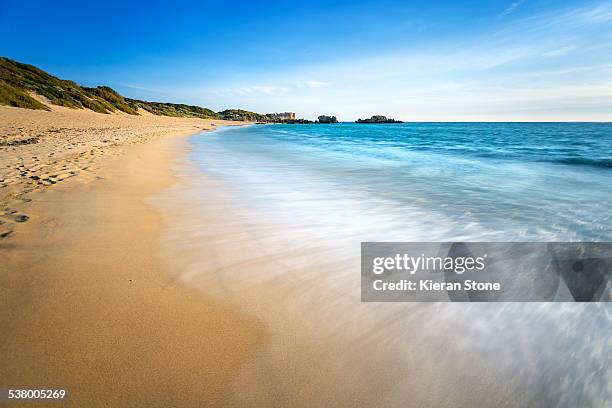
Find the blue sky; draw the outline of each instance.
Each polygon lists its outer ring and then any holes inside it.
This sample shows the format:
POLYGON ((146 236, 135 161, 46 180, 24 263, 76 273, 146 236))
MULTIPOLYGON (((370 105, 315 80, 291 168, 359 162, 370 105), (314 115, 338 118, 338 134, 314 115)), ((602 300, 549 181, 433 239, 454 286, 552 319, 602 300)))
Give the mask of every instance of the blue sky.
POLYGON ((203 105, 216 110, 237 107, 262 112, 293 111, 310 119, 320 114, 334 114, 344 121, 379 113, 405 120, 612 120, 612 1, 516 0, 505 1, 369 2, 232 2, 210 1, 85 2, 0 0, 0 54, 38 66, 62 78, 72 79, 86 86, 109 85, 128 97, 203 105))

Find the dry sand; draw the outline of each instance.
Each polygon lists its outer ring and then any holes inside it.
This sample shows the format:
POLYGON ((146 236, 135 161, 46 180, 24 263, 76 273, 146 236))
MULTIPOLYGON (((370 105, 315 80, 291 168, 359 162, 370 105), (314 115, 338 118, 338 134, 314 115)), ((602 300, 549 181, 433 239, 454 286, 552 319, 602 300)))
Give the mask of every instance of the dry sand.
POLYGON ((160 225, 158 214, 145 203, 145 199, 173 182, 171 167, 178 153, 185 148, 183 139, 159 136, 185 135, 222 125, 236 124, 220 121, 143 116, 110 115, 60 108, 47 112, 0 107, 0 203, 2 212, 0 230, 0 343, 0 387, 66 388, 70 394, 67 406, 85 407, 108 406, 134 407, 149 406, 205 406, 225 405, 229 382, 263 336, 263 331, 257 322, 223 305, 209 301, 173 283, 159 266, 157 241, 160 225))

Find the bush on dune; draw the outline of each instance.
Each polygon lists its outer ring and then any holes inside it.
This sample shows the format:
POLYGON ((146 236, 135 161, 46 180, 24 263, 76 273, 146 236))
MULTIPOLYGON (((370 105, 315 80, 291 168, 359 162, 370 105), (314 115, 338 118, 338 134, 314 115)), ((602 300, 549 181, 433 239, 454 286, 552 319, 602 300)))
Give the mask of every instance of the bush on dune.
POLYGON ((100 113, 109 113, 119 111, 134 115, 138 115, 138 108, 143 109, 153 114, 165 116, 216 119, 221 118, 217 113, 209 109, 193 105, 151 102, 129 99, 125 98, 108 86, 99 86, 95 88, 83 87, 73 81, 60 79, 49 74, 34 66, 18 62, 5 57, 0 57, 0 104, 25 108, 51 110, 48 106, 29 96, 30 92, 43 96, 52 104, 77 109, 88 109, 100 113))

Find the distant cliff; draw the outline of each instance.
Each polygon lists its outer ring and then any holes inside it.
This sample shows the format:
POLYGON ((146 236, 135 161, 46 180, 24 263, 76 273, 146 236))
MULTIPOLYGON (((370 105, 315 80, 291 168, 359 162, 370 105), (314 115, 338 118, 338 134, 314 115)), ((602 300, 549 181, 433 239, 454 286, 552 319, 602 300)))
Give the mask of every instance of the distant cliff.
POLYGON ((263 123, 295 123, 304 120, 302 119, 296 119, 296 114, 292 112, 275 113, 261 114, 240 109, 230 109, 218 112, 220 118, 227 120, 246 121, 251 121, 263 123))
POLYGON ((385 116, 381 115, 375 115, 368 119, 358 119, 355 123, 373 124, 386 123, 405 123, 402 121, 395 120, 393 119, 389 119, 385 116))

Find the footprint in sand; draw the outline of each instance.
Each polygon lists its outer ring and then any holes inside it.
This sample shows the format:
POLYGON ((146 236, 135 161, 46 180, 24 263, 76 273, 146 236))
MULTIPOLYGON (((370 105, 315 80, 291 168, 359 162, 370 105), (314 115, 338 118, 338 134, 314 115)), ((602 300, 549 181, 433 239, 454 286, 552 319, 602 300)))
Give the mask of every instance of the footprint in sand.
POLYGON ((25 222, 29 220, 29 216, 22 214, 17 213, 15 210, 12 210, 7 212, 5 211, 3 215, 3 218, 14 222, 21 223, 25 222))

